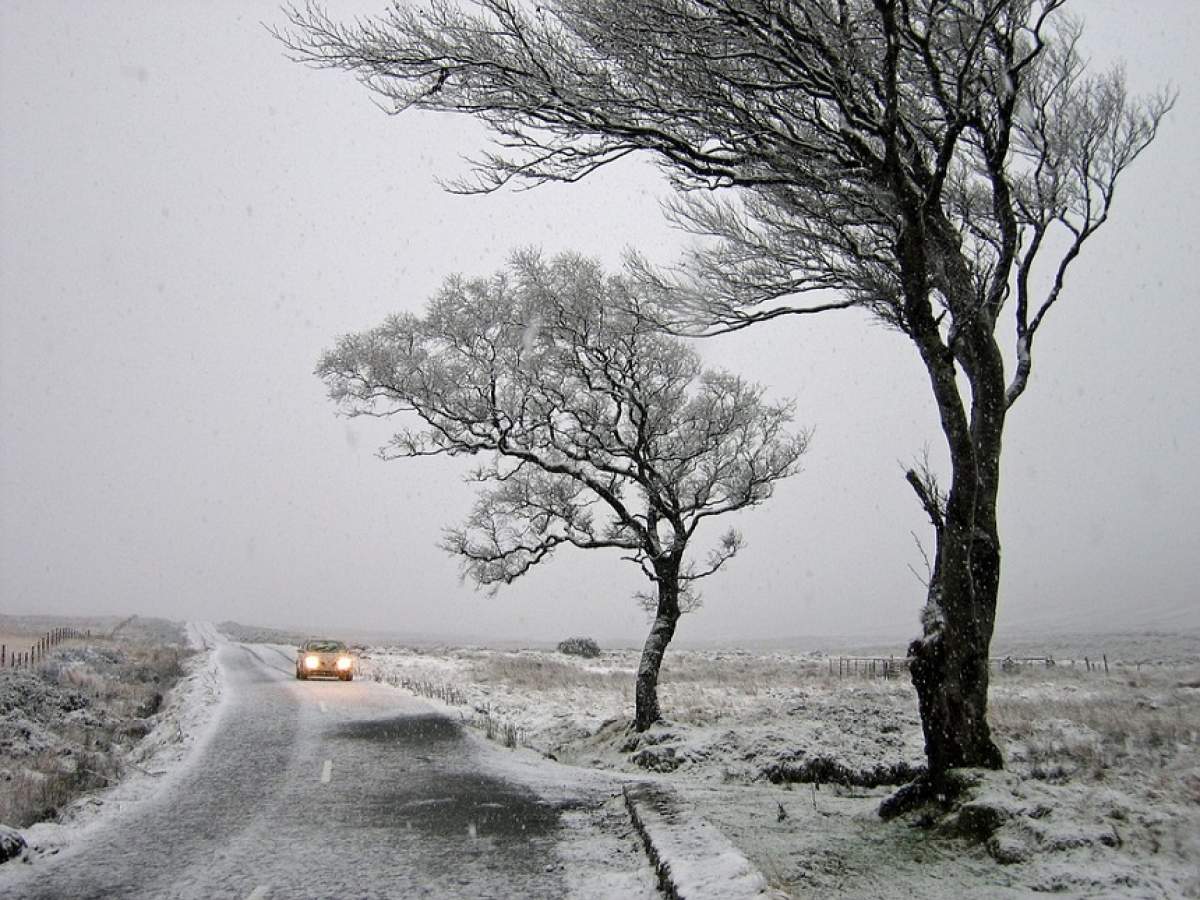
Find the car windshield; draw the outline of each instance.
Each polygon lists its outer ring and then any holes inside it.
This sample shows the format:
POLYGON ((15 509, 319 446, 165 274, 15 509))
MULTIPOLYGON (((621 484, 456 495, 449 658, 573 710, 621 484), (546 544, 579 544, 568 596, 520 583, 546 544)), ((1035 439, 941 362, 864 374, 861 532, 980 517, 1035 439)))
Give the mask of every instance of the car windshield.
POLYGON ((312 640, 307 643, 305 649, 309 651, 318 652, 342 652, 346 651, 346 645, 340 641, 326 640, 312 640))

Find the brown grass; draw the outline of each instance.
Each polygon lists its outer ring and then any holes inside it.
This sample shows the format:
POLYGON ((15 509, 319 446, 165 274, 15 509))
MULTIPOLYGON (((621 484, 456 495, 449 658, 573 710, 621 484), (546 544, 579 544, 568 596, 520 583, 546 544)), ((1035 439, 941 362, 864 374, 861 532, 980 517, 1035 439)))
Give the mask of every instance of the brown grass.
POLYGON ((56 818, 62 808, 85 793, 106 787, 120 779, 122 768, 120 761, 113 753, 105 751, 81 751, 67 757, 47 751, 21 760, 21 766, 14 771, 8 771, 6 780, 0 783, 0 822, 16 827, 26 827, 37 822, 56 818))
POLYGON ((764 656, 733 651, 716 653, 708 653, 684 650, 670 651, 664 656, 661 677, 662 681, 681 684, 690 682, 725 685, 735 685, 756 691, 769 687, 804 682, 814 677, 825 675, 827 671, 823 661, 810 658, 783 654, 764 656))
MULTIPOLYGON (((4 645, 6 650, 5 667, 9 667, 11 658, 14 653, 22 653, 29 652, 41 638, 45 637, 46 631, 28 631, 2 630, 0 634, 0 644, 4 645)), ((55 647, 80 646, 86 642, 82 640, 71 639, 63 642, 55 647)))
POLYGON ((1058 669, 994 679, 989 718, 999 738, 1008 745, 1011 767, 1052 782, 1080 777, 1103 781, 1114 769, 1151 768, 1169 771, 1185 768, 1188 759, 1194 759, 1200 739, 1200 692, 1184 686, 1197 676, 1194 670, 1155 670, 1106 676, 1058 669))
MULTIPOLYGON (((87 717, 43 720, 42 724, 54 735, 62 748, 4 760, 0 770, 0 822, 20 827, 56 817, 63 807, 84 794, 109 785, 121 777, 123 756, 152 726, 145 720, 159 710, 165 694, 184 672, 183 661, 190 652, 176 645, 163 645, 142 640, 123 642, 119 638, 112 640, 73 641, 52 649, 44 662, 30 671, 47 683, 77 691, 87 698, 87 717), (105 651, 104 655, 81 658, 77 651, 82 644, 105 651)), ((38 710, 24 710, 32 718, 39 716, 38 710)))
POLYGON ((24 631, 0 630, 0 643, 5 644, 10 652, 14 649, 27 650, 43 634, 24 631))
MULTIPOLYGON (((510 654, 495 654, 473 661, 470 678, 479 684, 500 684, 520 689, 548 690, 553 688, 572 687, 603 690, 632 681, 633 674, 621 671, 597 671, 575 662, 562 661, 540 655, 510 654)), ((604 666, 603 658, 587 661, 591 665, 604 666)))

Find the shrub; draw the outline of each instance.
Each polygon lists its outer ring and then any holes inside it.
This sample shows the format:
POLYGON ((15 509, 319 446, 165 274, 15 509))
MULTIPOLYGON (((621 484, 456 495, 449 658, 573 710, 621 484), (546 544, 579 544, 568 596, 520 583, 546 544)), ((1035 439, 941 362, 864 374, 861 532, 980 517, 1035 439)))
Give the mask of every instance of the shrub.
POLYGON ((598 645, 593 639, 585 637, 573 637, 560 642, 557 647, 558 651, 564 654, 580 656, 586 658, 594 658, 600 656, 601 651, 598 645))

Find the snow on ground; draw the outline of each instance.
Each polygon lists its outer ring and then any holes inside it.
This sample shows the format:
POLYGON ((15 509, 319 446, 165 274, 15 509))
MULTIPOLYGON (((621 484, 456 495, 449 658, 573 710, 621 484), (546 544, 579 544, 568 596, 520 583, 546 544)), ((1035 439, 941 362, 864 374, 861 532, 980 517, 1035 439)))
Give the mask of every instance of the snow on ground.
MULTIPOLYGON (((797 896, 856 897, 903 891, 922 897, 1025 897, 1045 891, 1080 897, 1200 897, 1200 671, 1195 654, 1153 666, 1142 642, 1137 667, 1113 662, 1110 674, 1080 666, 1028 667, 993 674, 992 720, 1009 768, 1002 773, 966 773, 963 795, 947 807, 884 823, 877 814, 879 803, 922 762, 922 739, 912 691, 907 681, 831 676, 827 658, 813 654, 671 651, 663 671, 662 702, 667 721, 641 736, 628 731, 637 653, 617 650, 591 661, 547 651, 373 648, 361 659, 360 676, 412 689, 514 752, 489 755, 499 769, 553 799, 579 783, 593 784, 596 803, 569 811, 560 857, 573 897, 644 896, 652 880, 618 794, 620 783, 635 780, 667 784, 759 868, 773 889, 797 896), (607 862, 629 853, 628 875, 617 876, 607 862)), ((129 756, 124 781, 65 810, 60 824, 39 824, 23 832, 36 853, 54 853, 85 829, 104 828, 112 812, 147 797, 182 769, 182 760, 208 737, 222 693, 215 653, 203 651, 187 661, 187 673, 154 716, 154 728, 129 756)), ((193 645, 208 650, 222 639, 210 627, 190 627, 193 645)))
POLYGON ((691 898, 714 897, 723 900, 760 900, 769 890, 766 880, 742 852, 731 843, 726 836, 701 817, 693 814, 690 804, 681 800, 676 792, 662 784, 639 783, 626 785, 624 792, 630 813, 645 839, 647 849, 676 895, 691 898))
POLYGON ((185 674, 168 694, 153 717, 154 725, 123 761, 125 775, 110 789, 86 795, 60 811, 58 821, 37 823, 21 831, 29 849, 25 853, 34 856, 57 853, 87 830, 105 827, 111 816, 129 804, 139 802, 150 797, 181 770, 183 760, 205 741, 216 721, 216 709, 222 698, 221 674, 213 650, 222 639, 210 625, 187 623, 188 645, 198 651, 184 662, 185 674))
POLYGON ((617 650, 591 661, 547 651, 372 648, 361 663, 362 675, 440 698, 457 715, 500 743, 521 745, 563 762, 669 783, 758 866, 773 887, 798 896, 861 897, 902 890, 923 897, 1024 897, 1047 891, 1082 897, 1200 897, 1200 679, 1195 655, 1168 665, 1113 664, 1110 675, 1079 666, 1025 667, 993 675, 992 720, 1009 765, 1004 773, 974 773, 964 779, 963 796, 946 807, 884 823, 877 814, 879 803, 921 765, 923 745, 915 698, 906 678, 890 680, 830 676, 827 658, 818 655, 669 651, 664 667, 661 702, 668 721, 639 737, 628 730, 637 653, 617 650))
MULTIPOLYGON (((486 758, 488 772, 533 789, 543 801, 564 806, 560 836, 556 851, 561 861, 561 872, 571 900, 610 900, 618 898, 658 897, 657 877, 648 860, 625 807, 621 789, 627 778, 608 770, 561 765, 526 746, 513 746, 510 753, 497 753, 496 745, 487 741, 482 728, 478 732, 466 731, 466 736, 486 758), (593 800, 580 806, 577 799, 584 795, 593 800)), ((454 701, 462 698, 444 690, 448 678, 461 678, 460 656, 430 657, 423 660, 410 656, 390 657, 383 666, 366 658, 360 664, 360 674, 387 683, 382 674, 385 666, 394 676, 417 680, 409 682, 423 689, 422 698, 437 711, 456 720, 463 719, 463 706, 430 694, 448 693, 454 701)))

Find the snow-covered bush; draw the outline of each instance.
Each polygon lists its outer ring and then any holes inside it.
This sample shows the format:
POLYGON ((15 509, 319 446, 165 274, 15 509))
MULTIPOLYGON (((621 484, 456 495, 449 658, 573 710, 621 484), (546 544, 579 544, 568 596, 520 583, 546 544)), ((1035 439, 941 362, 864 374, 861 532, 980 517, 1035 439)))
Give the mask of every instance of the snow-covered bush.
POLYGON ((601 651, 596 641, 587 637, 573 637, 560 642, 557 648, 560 653, 571 655, 576 655, 586 658, 594 658, 600 656, 601 651))

